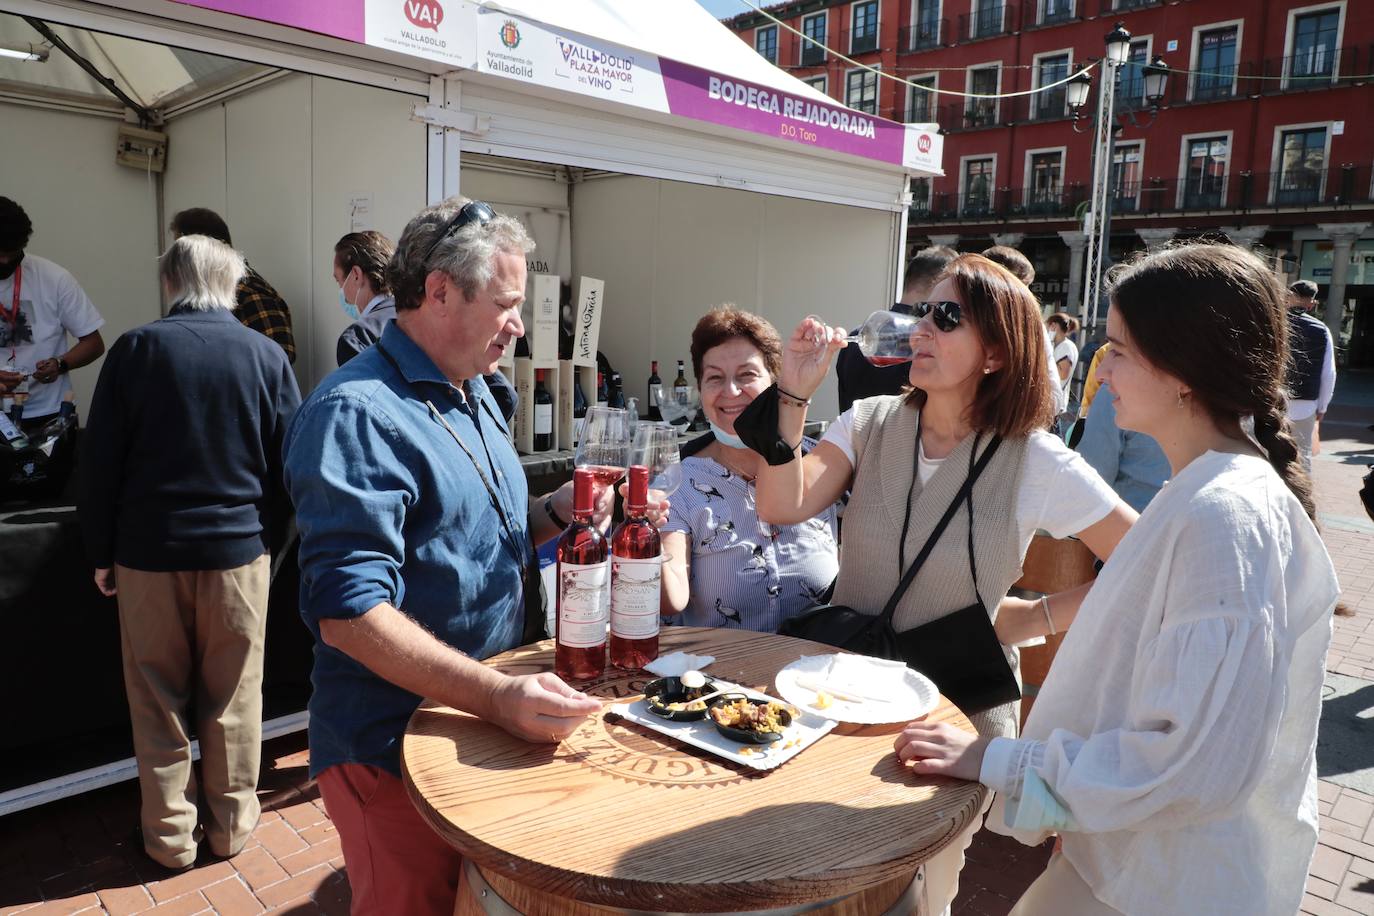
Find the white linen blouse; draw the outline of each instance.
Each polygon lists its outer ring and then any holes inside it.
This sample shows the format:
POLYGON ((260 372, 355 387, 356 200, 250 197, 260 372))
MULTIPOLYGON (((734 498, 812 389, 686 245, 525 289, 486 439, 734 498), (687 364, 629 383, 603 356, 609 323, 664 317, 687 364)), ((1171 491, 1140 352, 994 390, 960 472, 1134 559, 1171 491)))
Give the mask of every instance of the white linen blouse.
POLYGON ((999 793, 987 826, 1032 844, 1056 829, 1063 835, 1063 854, 1100 900, 1124 913, 1293 914, 1298 909, 1318 835, 1315 752, 1324 663, 1339 586, 1324 544, 1299 503, 1268 463, 1259 457, 1207 452, 1167 484, 1116 548, 1079 610, 1019 739, 995 738, 987 748, 980 780, 999 793))

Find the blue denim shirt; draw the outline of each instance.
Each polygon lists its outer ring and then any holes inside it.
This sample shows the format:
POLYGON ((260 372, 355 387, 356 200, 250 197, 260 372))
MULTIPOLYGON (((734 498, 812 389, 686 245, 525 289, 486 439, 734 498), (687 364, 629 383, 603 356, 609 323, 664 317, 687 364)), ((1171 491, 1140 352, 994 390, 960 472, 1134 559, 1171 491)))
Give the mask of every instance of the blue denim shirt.
POLYGON ((1105 383, 1093 400, 1078 447, 1079 453, 1129 506, 1141 513, 1169 478, 1171 470, 1167 457, 1154 439, 1142 433, 1122 429, 1117 425, 1114 396, 1105 383))
POLYGON ((518 645, 523 619, 523 584, 520 557, 529 556, 527 483, 503 422, 481 377, 467 382, 467 398, 447 381, 429 357, 392 321, 379 342, 327 377, 298 410, 285 441, 285 477, 300 528, 301 614, 316 638, 310 717, 311 775, 344 761, 371 764, 400 775, 400 741, 408 720, 421 698, 384 680, 319 638, 322 618, 356 618, 383 602, 393 604, 442 641, 480 660, 518 645), (425 403, 429 399, 468 447, 496 489, 517 541, 512 545, 474 465, 425 403))

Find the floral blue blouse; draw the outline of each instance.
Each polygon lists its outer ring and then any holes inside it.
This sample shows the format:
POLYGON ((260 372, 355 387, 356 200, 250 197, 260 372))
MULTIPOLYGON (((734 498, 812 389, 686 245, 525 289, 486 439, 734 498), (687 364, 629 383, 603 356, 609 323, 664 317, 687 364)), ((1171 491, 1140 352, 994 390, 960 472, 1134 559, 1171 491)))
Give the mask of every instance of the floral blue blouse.
POLYGON ((691 548, 690 599, 683 613, 670 621, 678 625, 713 626, 775 632, 785 620, 822 601, 838 571, 837 506, 831 506, 814 518, 792 526, 772 526, 761 521, 755 511, 754 486, 711 458, 694 456, 682 460, 683 484, 672 494, 670 515, 661 530, 685 532, 691 548))

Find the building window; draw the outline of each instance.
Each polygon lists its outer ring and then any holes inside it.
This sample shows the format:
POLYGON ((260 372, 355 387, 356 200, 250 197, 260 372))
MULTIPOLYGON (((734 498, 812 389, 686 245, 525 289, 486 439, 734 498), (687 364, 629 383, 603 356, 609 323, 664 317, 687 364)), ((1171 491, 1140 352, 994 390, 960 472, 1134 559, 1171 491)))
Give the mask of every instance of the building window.
POLYGON ((868 2, 854 3, 852 7, 852 29, 850 47, 850 54, 869 52, 878 48, 878 0, 868 0, 868 2))
POLYGON ((1281 133, 1278 183, 1275 198, 1276 204, 1296 204, 1313 203, 1319 201, 1325 165, 1326 127, 1285 130, 1281 133))
POLYGON ((1030 155, 1027 193, 1026 202, 1028 211, 1034 213, 1050 213, 1058 211, 1061 205, 1062 189, 1063 152, 1059 151, 1034 153, 1030 155))
POLYGON ((866 113, 876 115, 877 111, 877 91, 878 77, 875 72, 868 70, 853 70, 846 75, 846 104, 850 107, 866 113))
POLYGON ((1073 14, 1073 0, 1041 0, 1040 18, 1039 23, 1043 25, 1064 22, 1072 18, 1073 14))
POLYGON ((1138 108, 1144 105, 1144 82, 1143 69, 1148 60, 1149 42, 1142 40, 1131 42, 1127 62, 1122 66, 1117 86, 1115 104, 1125 108, 1138 108))
POLYGON ((1113 156, 1113 172, 1112 176, 1113 200, 1113 209, 1119 212, 1135 212, 1139 207, 1139 202, 1143 163, 1143 151, 1141 143, 1115 145, 1113 156))
MULTIPOLYGON (((1063 117, 1067 114, 1066 95, 1066 85, 1059 85, 1052 89, 1036 93, 1033 97, 1032 111, 1036 120, 1063 117)), ((1069 53, 1039 57, 1036 66, 1036 86, 1041 87, 1053 84, 1064 79, 1068 76, 1070 64, 1069 53)))
POLYGON ((983 215, 990 212, 992 201, 994 158, 968 159, 964 165, 963 188, 961 210, 962 215, 983 215))
POLYGON ((932 91, 936 86, 936 79, 934 75, 915 78, 909 81, 914 85, 908 86, 908 101, 906 122, 911 123, 929 123, 935 121, 935 104, 936 94, 932 91))
POLYGON ((1205 100, 1229 98, 1233 95, 1238 47, 1238 26, 1229 26, 1203 31, 1198 36, 1197 71, 1194 89, 1194 100, 1205 100))
POLYGON ((1003 27, 1004 6, 1002 0, 973 0, 971 30, 971 38, 981 38, 1001 34, 1003 27))
POLYGON ((910 46, 913 51, 938 47, 941 41, 940 0, 917 0, 913 33, 910 46))
POLYGON ((806 84, 818 90, 819 92, 828 94, 827 78, 824 74, 818 76, 810 77, 803 80, 806 84))
POLYGON ((911 193, 912 197, 910 211, 913 216, 920 217, 929 217, 931 206, 931 197, 932 183, 930 178, 916 178, 911 181, 911 193))
POLYGON ((1219 209, 1223 204, 1229 147, 1229 141, 1227 137, 1193 138, 1187 141, 1186 173, 1183 205, 1186 209, 1219 209))
MULTIPOLYGON (((1293 40, 1293 52, 1286 69, 1291 78, 1329 78, 1335 74, 1338 29, 1339 25, 1339 9, 1331 9, 1297 16, 1294 21, 1293 40)), ((1296 88, 1302 88, 1302 83, 1298 83, 1296 88)))
MULTIPOLYGON (((977 127, 995 125, 998 121, 998 100, 994 98, 968 98, 965 116, 966 126, 977 127)), ((975 68, 969 71, 968 92, 974 95, 996 95, 998 90, 1000 64, 986 67, 975 68)))
POLYGON ((824 12, 803 18, 802 25, 803 38, 800 64, 806 66, 817 65, 823 63, 826 57, 825 48, 827 37, 827 13, 824 12))
POLYGON ((776 25, 756 28, 755 37, 755 49, 764 59, 773 64, 777 64, 778 36, 778 29, 776 25))

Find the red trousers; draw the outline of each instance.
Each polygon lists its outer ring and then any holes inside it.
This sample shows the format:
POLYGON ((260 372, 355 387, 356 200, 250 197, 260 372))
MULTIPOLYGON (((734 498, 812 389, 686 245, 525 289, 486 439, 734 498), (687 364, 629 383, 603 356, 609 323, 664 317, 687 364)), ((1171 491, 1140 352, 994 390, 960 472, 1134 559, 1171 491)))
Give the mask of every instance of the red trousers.
POLYGON ((339 834, 352 894, 352 916, 449 916, 453 913, 462 862, 460 854, 443 840, 420 816, 410 801, 400 778, 371 765, 348 763, 333 766, 320 773, 317 780, 327 812, 339 834))

